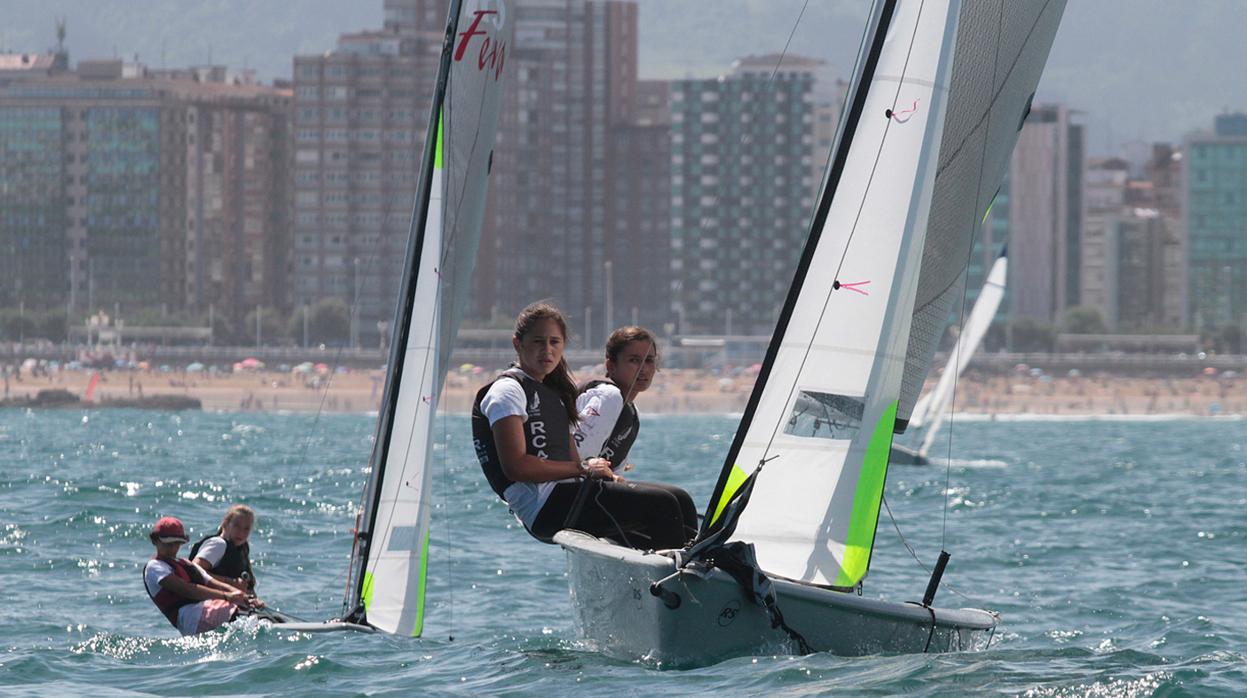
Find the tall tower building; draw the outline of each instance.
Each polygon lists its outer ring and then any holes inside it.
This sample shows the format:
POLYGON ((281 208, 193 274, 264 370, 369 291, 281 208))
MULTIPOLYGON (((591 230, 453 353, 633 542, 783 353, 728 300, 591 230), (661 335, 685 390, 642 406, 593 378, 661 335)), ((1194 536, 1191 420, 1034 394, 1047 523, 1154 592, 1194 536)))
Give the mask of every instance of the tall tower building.
POLYGON ((525 305, 540 298, 554 299, 573 319, 573 332, 581 345, 600 346, 611 326, 630 321, 631 306, 641 304, 640 296, 628 296, 625 287, 639 282, 637 258, 647 266, 657 263, 631 228, 630 218, 617 209, 630 198, 625 172, 645 166, 647 153, 663 147, 657 128, 617 132, 616 127, 637 125, 637 6, 630 2, 582 0, 525 0, 517 4, 516 43, 507 58, 511 79, 504 98, 491 182, 491 205, 478 262, 475 315, 509 317, 525 305), (609 292, 621 294, 608 303, 609 292), (624 151, 636 145, 641 152, 624 151))
POLYGON ((1009 174, 1008 226, 1009 230, 1009 315, 1011 319, 1027 317, 1046 323, 1058 322, 1064 310, 1080 304, 1080 253, 1084 146, 1084 127, 1075 121, 1072 112, 1060 105, 1036 105, 1027 118, 1015 146, 1009 174))
POLYGON ((1213 131, 1188 136, 1185 146, 1185 218, 1189 247, 1189 265, 1188 280, 1190 313, 1197 329, 1207 329, 1247 323, 1247 183, 1247 114, 1225 114, 1215 118, 1213 131))
POLYGON ((376 346, 392 321, 410 229, 414 199, 448 4, 447 0, 385 0, 385 29, 341 35, 335 50, 321 55, 297 56, 294 60, 294 303, 307 306, 325 298, 340 298, 351 306, 352 344, 376 346))
POLYGON ((816 186, 812 157, 815 134, 813 89, 819 62, 798 57, 769 55, 740 59, 730 74, 716 79, 675 81, 671 85, 671 263, 673 308, 680 334, 767 334, 772 331, 808 230, 816 186))

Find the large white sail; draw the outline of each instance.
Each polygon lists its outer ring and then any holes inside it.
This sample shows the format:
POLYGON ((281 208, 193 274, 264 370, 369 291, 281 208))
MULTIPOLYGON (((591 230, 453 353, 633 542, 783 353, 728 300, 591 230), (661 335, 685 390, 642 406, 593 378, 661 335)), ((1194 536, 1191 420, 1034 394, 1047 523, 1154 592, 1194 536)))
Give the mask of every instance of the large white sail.
POLYGON ((495 137, 506 54, 512 45, 514 10, 507 0, 466 0, 452 3, 439 83, 430 129, 405 278, 406 293, 400 301, 390 365, 360 535, 361 549, 355 562, 357 590, 369 624, 389 633, 418 636, 423 627, 430 519, 429 490, 432 455, 432 427, 471 278, 484 212, 488 171, 495 137))
POLYGON ((1001 254, 993 265, 972 309, 963 325, 943 373, 934 388, 920 399, 914 409, 910 422, 910 428, 926 428, 919 454, 925 456, 929 450, 943 420, 950 409, 956 381, 965 370, 994 319, 1005 293, 1007 258, 1005 254, 1001 254))
POLYGON ((1005 174, 1018 133, 1038 83, 1065 6, 1065 0, 1030 0, 1021 3, 1002 0, 977 0, 961 4, 957 45, 934 191, 906 357, 906 369, 898 411, 899 426, 905 424, 922 389, 948 318, 961 296, 960 280, 971 255, 973 237, 1005 174))
MULTIPOLYGON (((758 563, 767 573, 816 584, 847 588, 861 581, 869 563, 901 383, 918 268, 932 194, 957 27, 958 0, 880 3, 872 20, 872 36, 854 78, 853 97, 842 128, 811 238, 758 384, 734 445, 728 472, 717 487, 718 503, 725 502, 739 476, 766 462, 736 527, 736 538, 756 544, 758 563)), ((710 513, 713 518, 721 514, 721 503, 710 513)))

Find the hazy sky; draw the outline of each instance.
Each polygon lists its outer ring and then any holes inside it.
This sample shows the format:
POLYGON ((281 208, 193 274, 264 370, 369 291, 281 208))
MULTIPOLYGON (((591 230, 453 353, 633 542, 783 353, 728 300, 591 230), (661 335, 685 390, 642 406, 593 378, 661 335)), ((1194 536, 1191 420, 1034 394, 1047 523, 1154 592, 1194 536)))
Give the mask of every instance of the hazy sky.
MULTIPOLYGON (((1178 140, 1189 130, 1208 127, 1214 115, 1227 110, 1247 111, 1247 43, 1241 35, 1247 24, 1247 1, 1238 0, 1070 0, 1040 87, 1040 101, 1059 100, 1086 113, 1093 155, 1132 140, 1178 140)), ((263 79, 290 75, 292 55, 330 51, 338 33, 381 26, 381 0, 0 0, 0 49, 40 51, 53 45, 55 16, 68 17, 68 43, 72 58, 137 55, 150 65, 182 66, 212 62, 257 68, 263 79)), ((706 76, 721 73, 739 55, 779 52, 793 32, 790 52, 825 59, 843 75, 851 68, 869 2, 861 0, 770 0, 639 0, 642 77, 706 76)))

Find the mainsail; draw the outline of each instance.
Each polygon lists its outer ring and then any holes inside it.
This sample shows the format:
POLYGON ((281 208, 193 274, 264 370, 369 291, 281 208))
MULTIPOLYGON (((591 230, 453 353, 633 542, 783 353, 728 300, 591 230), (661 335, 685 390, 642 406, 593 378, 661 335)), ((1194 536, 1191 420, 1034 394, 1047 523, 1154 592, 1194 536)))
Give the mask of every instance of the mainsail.
POLYGON ((970 313, 966 318, 943 373, 936 385, 930 392, 923 395, 915 406, 909 423, 910 429, 926 428, 919 454, 926 454, 951 404, 956 381, 965 370, 994 319, 1005 292, 1007 265, 1007 256, 1003 251, 994 263, 970 313))
POLYGON ((902 392, 898 408, 898 425, 902 430, 921 392, 949 315, 961 297, 959 282, 970 259, 973 236, 999 188, 1048 55, 1065 6, 1065 0, 1035 0, 1021 3, 1002 0, 975 0, 961 5, 956 51, 933 198, 912 320, 902 392))
POLYGON ((351 607, 362 603, 368 624, 390 633, 417 636, 422 632, 428 562, 430 472, 433 424, 470 283, 484 212, 488 175, 499 112, 506 56, 512 45, 514 9, 507 0, 453 0, 451 6, 421 172, 385 390, 359 533, 359 544, 352 562, 351 607))
MULTIPOLYGON (((968 236, 999 183, 995 159, 1007 158, 1049 48, 1064 1, 1004 6, 1005 2, 884 0, 876 5, 858 64, 809 238, 765 361, 712 498, 702 538, 719 526, 735 526, 735 538, 756 544, 758 564, 768 574, 845 590, 860 584, 869 566, 893 432, 897 426, 910 365, 925 347, 910 334, 927 336, 928 295, 943 303, 945 292, 920 294, 929 277, 927 259, 968 236), (738 520, 718 520, 738 490, 761 466, 738 520), (963 237, 949 237, 947 227, 963 237)), ((946 288, 953 289, 969 253, 961 246, 960 259, 946 288)), ((949 308, 944 304, 936 332, 941 331, 949 308)))

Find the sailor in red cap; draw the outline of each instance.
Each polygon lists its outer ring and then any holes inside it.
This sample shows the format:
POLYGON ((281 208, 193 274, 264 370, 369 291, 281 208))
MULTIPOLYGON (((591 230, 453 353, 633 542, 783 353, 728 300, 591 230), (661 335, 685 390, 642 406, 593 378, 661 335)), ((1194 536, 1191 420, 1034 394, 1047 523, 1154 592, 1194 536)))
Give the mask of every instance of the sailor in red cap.
POLYGON ((176 557, 180 547, 189 541, 184 526, 177 518, 165 516, 157 521, 149 536, 156 549, 156 555, 146 563, 143 575, 147 592, 157 607, 184 636, 209 631, 233 619, 240 609, 249 609, 263 606, 262 602, 229 585, 212 578, 191 562, 176 557))

